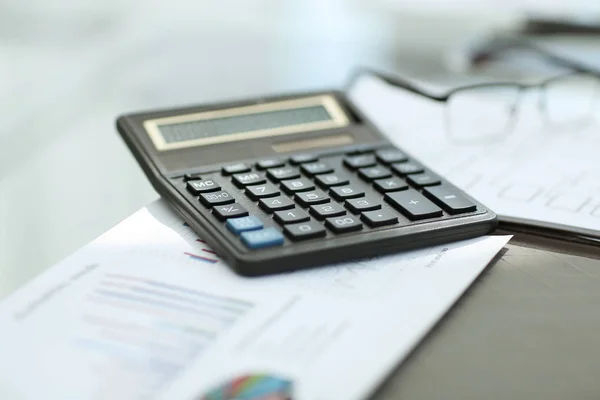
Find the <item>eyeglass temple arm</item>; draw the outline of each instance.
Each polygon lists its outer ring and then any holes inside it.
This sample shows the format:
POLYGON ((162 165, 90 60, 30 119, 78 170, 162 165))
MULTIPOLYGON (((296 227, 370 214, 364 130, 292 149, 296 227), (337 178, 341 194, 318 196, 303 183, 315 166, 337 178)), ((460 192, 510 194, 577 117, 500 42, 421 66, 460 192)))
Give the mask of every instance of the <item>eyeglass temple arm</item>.
POLYGON ((355 70, 349 82, 348 87, 351 87, 362 75, 372 75, 377 77, 389 84, 403 89, 415 94, 423 96, 435 101, 445 101, 448 99, 448 95, 444 95, 440 96, 429 93, 398 76, 379 71, 369 68, 362 67, 355 70))

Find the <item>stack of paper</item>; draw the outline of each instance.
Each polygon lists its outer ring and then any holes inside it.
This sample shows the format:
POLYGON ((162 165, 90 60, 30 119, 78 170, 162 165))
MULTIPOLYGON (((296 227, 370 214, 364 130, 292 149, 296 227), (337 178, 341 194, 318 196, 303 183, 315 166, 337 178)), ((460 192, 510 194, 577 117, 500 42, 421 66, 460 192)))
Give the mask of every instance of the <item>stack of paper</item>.
MULTIPOLYGON (((537 110, 541 93, 537 90, 526 92, 520 100, 516 127, 495 140, 457 142, 447 133, 447 104, 435 102, 391 85, 371 75, 365 74, 354 83, 350 91, 350 98, 391 140, 496 212, 503 221, 530 224, 536 226, 563 230, 590 237, 600 237, 600 165, 597 161, 597 153, 600 146, 600 124, 591 118, 585 125, 555 126, 537 110)), ((461 110, 467 120, 479 112, 477 107, 461 110)))
POLYGON ((0 399, 9 399, 289 399, 325 400, 365 398, 449 309, 510 237, 487 237, 375 259, 252 280, 235 275, 203 241, 161 201, 144 208, 13 295, 0 306, 0 399))

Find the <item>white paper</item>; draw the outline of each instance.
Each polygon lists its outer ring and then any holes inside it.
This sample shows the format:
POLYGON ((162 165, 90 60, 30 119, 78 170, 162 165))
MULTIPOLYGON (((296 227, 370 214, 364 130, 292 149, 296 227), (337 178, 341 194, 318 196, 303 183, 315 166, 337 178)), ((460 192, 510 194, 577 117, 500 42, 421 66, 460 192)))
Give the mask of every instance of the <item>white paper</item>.
MULTIPOLYGON (((350 97, 395 144, 409 152, 443 176, 494 210, 503 220, 568 230, 589 236, 600 236, 600 164, 597 159, 600 146, 600 125, 597 120, 580 127, 571 126, 560 128, 550 125, 537 111, 540 93, 536 91, 526 92, 521 100, 518 121, 513 132, 496 140, 477 143, 458 143, 450 139, 445 128, 445 105, 406 92, 369 75, 364 75, 350 89, 350 97)), ((464 113, 478 113, 478 108, 471 108, 464 113)))
POLYGON ((360 262, 263 278, 244 278, 236 275, 160 200, 138 212, 14 294, 0 306, 0 399, 197 399, 239 376, 265 374, 289 383, 295 400, 365 399, 396 364, 400 362, 473 281, 510 237, 502 236, 486 237, 360 262))

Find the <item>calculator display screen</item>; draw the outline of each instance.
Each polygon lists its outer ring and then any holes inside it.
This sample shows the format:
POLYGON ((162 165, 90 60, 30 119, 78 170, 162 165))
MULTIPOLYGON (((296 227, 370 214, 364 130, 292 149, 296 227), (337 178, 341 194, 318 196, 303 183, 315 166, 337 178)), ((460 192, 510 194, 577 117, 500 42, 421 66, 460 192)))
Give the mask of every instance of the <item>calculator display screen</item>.
POLYGON ((157 149, 162 150, 178 149, 234 141, 328 129, 345 126, 349 124, 348 118, 334 97, 330 95, 324 95, 265 103, 247 106, 182 115, 146 121, 144 125, 157 149))

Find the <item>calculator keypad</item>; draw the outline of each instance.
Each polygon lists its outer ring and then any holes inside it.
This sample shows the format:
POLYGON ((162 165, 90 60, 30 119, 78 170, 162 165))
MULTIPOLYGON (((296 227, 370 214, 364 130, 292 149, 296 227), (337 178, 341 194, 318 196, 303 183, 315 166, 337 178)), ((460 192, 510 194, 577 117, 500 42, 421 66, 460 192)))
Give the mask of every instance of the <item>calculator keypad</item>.
POLYGON ((293 156, 288 159, 272 158, 223 166, 219 173, 190 175, 183 180, 184 190, 198 199, 214 217, 215 222, 220 223, 249 249, 258 249, 284 245, 291 242, 356 233, 409 225, 424 220, 433 220, 477 211, 476 205, 451 186, 443 183, 442 179, 393 147, 374 151, 368 149, 343 155, 323 156, 304 154, 293 156))

